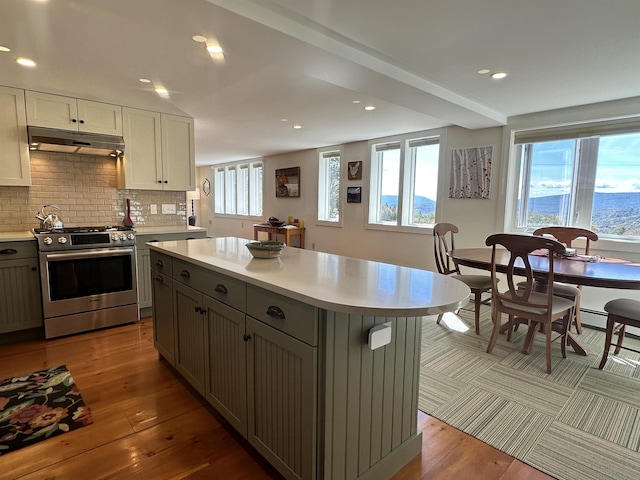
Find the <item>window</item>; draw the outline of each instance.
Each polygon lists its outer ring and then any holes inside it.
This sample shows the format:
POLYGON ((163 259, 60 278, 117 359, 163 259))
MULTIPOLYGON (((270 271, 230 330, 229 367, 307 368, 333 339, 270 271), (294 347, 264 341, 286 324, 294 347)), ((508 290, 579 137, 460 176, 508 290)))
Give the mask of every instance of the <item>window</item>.
POLYGON ((604 236, 640 236, 640 163, 637 156, 640 150, 640 121, 608 124, 594 124, 589 126, 529 132, 515 132, 516 153, 519 165, 519 180, 513 225, 516 230, 530 231, 538 227, 548 225, 576 226, 590 229, 604 236))
POLYGON ((214 210, 216 214, 223 214, 243 216, 262 216, 263 188, 263 166, 261 161, 257 162, 246 162, 214 167, 214 187, 215 191, 214 200, 214 210))
POLYGON ((409 227, 422 227, 434 224, 435 220, 440 149, 438 137, 427 137, 372 145, 371 176, 369 207, 369 224, 409 227))
POLYGON ((341 157, 339 151, 326 151, 319 152, 318 187, 317 221, 328 222, 338 223, 340 219, 340 191, 341 157))

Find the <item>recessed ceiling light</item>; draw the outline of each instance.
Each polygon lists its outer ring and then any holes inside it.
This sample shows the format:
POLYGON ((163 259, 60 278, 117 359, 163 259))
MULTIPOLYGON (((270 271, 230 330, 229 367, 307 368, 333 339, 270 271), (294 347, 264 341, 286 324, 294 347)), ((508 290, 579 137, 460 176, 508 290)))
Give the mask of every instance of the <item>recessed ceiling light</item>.
POLYGON ((286 118, 281 118, 280 121, 282 122, 286 122, 289 120, 286 118))
POLYGON ((376 108, 375 106, 369 105, 364 107, 364 110, 369 111, 375 110, 376 108))
POLYGON ((169 93, 167 89, 162 87, 156 87, 155 90, 158 95, 162 98, 169 98, 169 93))
POLYGON ((300 125, 293 125, 293 127, 291 128, 296 129, 300 129, 303 127, 300 125))
POLYGON ((206 37, 205 37, 201 35, 195 35, 191 38, 196 42, 201 43, 203 43, 207 41, 206 37))
POLYGON ((508 74, 505 72, 496 72, 491 74, 491 78, 496 79, 501 79, 505 78, 508 74))
POLYGON ((0 52, 9 52, 11 51, 10 48, 9 48, 5 46, 0 45, 0 52))
POLYGON ((151 80, 146 78, 141 78, 138 80, 142 83, 151 83, 151 80))
POLYGON ((359 100, 354 100, 353 99, 352 104, 359 104, 362 102, 359 100))
POLYGON ((490 71, 490 69, 481 69, 476 72, 481 75, 488 74, 490 71))
POLYGON ((208 52, 214 54, 219 54, 223 52, 223 50, 219 45, 215 44, 210 44, 206 46, 208 52))
POLYGON ((19 64, 23 66, 30 67, 34 67, 37 65, 36 64, 33 60, 26 58, 21 57, 16 60, 16 62, 19 64))

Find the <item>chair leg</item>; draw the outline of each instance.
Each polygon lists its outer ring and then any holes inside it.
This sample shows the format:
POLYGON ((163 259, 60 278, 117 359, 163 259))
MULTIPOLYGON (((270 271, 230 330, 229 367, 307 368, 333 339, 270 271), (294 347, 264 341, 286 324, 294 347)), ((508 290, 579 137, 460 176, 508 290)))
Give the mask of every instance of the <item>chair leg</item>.
POLYGON ((493 326, 491 336, 488 345, 487 349, 487 353, 491 353, 497 341, 498 336, 500 332, 501 326, 501 321, 500 315, 497 314, 495 309, 492 306, 492 310, 491 314, 492 316, 493 326))
POLYGON ((602 370, 607 361, 612 339, 614 327, 614 320, 610 314, 607 319, 607 322, 605 338, 605 344, 602 358, 598 368, 602 370))
POLYGON ((545 328, 546 332, 546 368, 547 374, 551 374, 551 347, 552 333, 553 329, 551 324, 547 324, 545 328))
POLYGON ((442 313, 438 315, 436 323, 439 324, 440 324, 441 321, 444 315, 443 313, 442 313))
POLYGON ((625 330, 626 324, 622 324, 619 330, 618 331, 618 339, 614 353, 616 355, 620 353, 621 347, 625 334, 625 330))
POLYGON ((475 317, 475 331, 476 335, 480 335, 480 308, 482 300, 482 292, 478 290, 473 291, 475 295, 474 299, 475 317))
POLYGON ((580 311, 580 297, 576 297, 575 302, 575 311, 573 317, 575 319, 576 329, 577 334, 582 334, 582 329, 580 311))
POLYGON ((561 342, 561 352, 563 358, 567 358, 566 352, 568 332, 570 329, 573 317, 573 310, 563 317, 562 321, 561 342))

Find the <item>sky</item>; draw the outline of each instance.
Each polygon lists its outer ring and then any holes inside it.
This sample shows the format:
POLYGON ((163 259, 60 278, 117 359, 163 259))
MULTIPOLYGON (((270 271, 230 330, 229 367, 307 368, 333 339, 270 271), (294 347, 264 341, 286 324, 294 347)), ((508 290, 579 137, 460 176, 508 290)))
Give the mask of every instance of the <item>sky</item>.
MULTIPOLYGON (((596 173, 596 192, 631 192, 640 191, 640 134, 626 134, 628 135, 604 136, 600 138, 598 154, 598 165, 596 173)), ((573 141, 568 140, 537 144, 534 151, 535 159, 531 175, 531 197, 568 193, 572 181, 573 141)))

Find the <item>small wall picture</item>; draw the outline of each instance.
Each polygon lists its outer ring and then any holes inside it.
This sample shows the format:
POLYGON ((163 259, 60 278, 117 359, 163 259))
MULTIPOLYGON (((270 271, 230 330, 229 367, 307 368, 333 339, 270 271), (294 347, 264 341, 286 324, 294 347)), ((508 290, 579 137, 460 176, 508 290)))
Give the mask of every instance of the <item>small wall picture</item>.
POLYGON ((275 170, 276 197, 300 197, 300 167, 291 167, 289 168, 275 170))
POLYGON ((361 203, 361 193, 362 187, 347 187, 347 203, 361 203))
POLYGON ((353 162, 348 162, 348 180, 358 180, 362 179, 362 162, 360 161, 355 161, 353 162))

